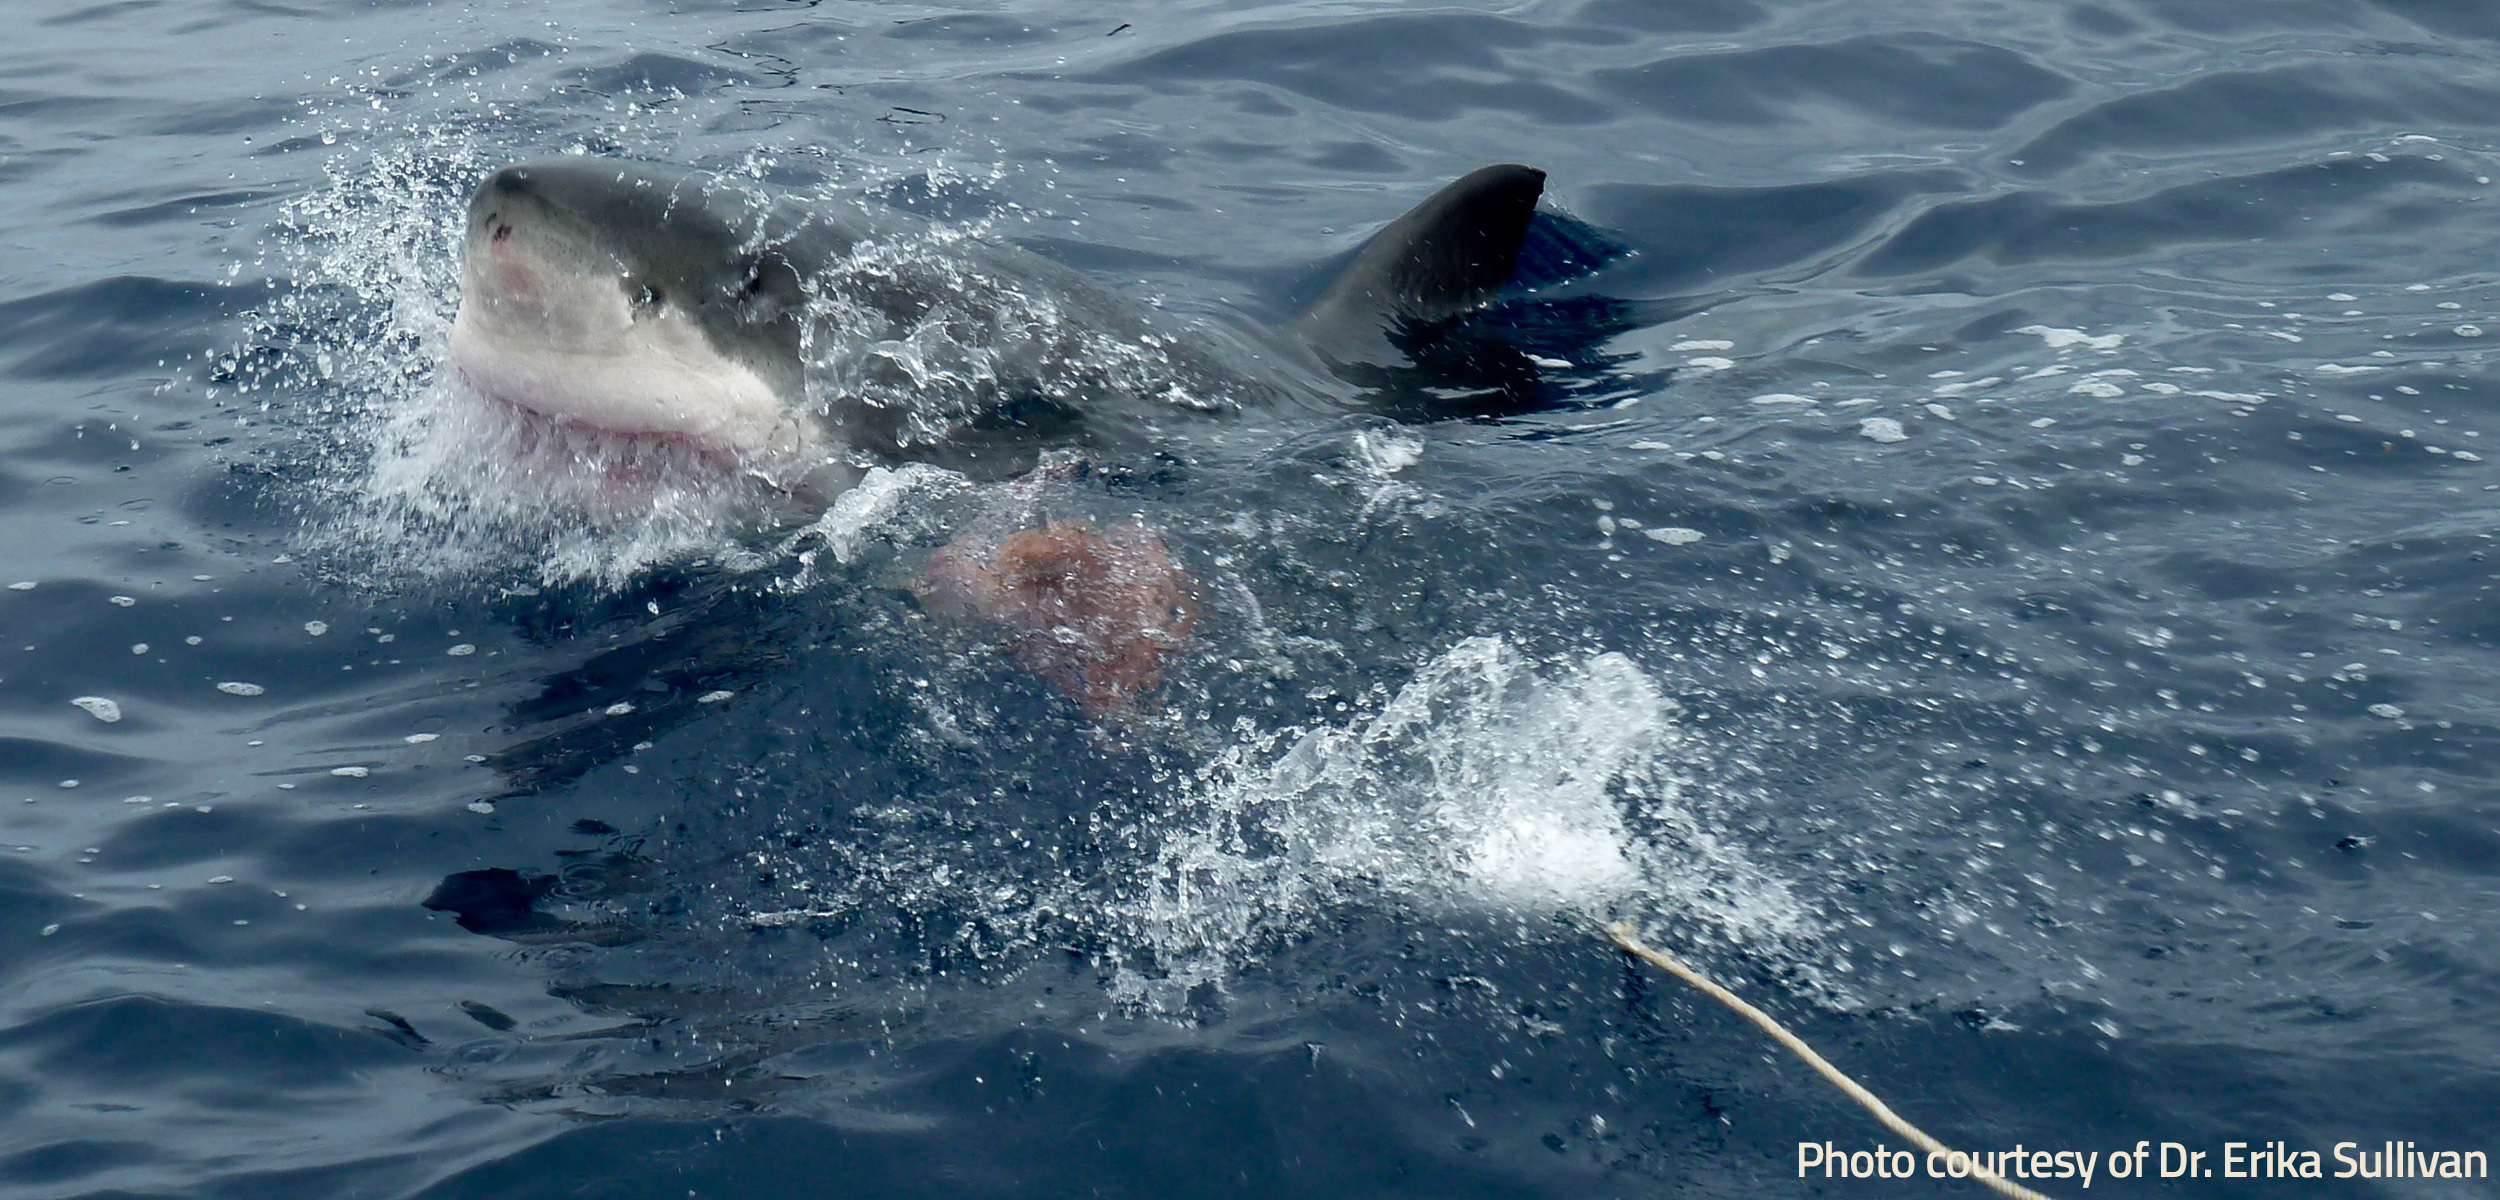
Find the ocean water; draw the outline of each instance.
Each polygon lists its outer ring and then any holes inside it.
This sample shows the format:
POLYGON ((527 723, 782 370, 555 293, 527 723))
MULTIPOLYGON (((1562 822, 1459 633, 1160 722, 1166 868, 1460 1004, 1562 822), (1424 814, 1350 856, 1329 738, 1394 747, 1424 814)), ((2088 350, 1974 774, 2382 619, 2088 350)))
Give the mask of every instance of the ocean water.
MULTIPOLYGON (((1736 1018, 1603 944, 1619 919, 1763 1005, 1949 1145, 2100 1152, 2175 1141, 2212 1177, 2039 1181, 2053 1194, 2492 1196, 2490 1180, 2228 1178, 2224 1143, 2382 1146, 2500 1153, 2499 565, 2500 10, 2469 0, 1380 3, 922 6, 744 0, 574 4, 21 0, 0 58, 0 1015, 0 1192, 23 1197, 1532 1196, 1979 1194, 1954 1180, 1798 1178, 1798 1142, 1867 1150, 1895 1139, 1736 1018), (442 370, 466 190, 496 165, 568 152, 697 167, 795 194, 883 200, 1056 259, 1206 335, 1289 318, 1370 233, 1451 177, 1504 160, 1548 171, 1545 207, 1515 287, 1459 340, 1513 369, 1486 392, 1382 409, 1260 406, 1138 459, 1073 462, 1007 482, 900 466, 809 514, 669 452, 516 433, 442 370), (1203 615, 1146 714, 1097 724, 987 638, 924 616, 911 584, 933 548, 1048 517, 1146 523, 1191 573, 1203 615)), ((982 364, 939 356, 929 403, 982 364)))

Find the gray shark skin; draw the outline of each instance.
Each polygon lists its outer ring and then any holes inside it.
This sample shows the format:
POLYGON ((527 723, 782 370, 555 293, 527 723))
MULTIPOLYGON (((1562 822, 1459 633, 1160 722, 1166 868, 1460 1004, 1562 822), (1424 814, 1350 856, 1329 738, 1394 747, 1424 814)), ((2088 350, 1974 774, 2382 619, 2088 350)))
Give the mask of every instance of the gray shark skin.
POLYGON ((1542 192, 1544 172, 1513 164, 1486 166, 1451 183, 1383 229, 1290 328, 1328 362, 1396 366, 1406 358, 1396 344, 1417 339, 1493 301, 1515 269, 1523 239, 1542 192))
POLYGON ((1044 444, 1113 444, 1130 432, 1304 395, 1343 401, 1351 381, 1397 367, 1416 344, 1492 299, 1512 272, 1544 175, 1512 165, 1486 167, 1450 185, 1383 230, 1299 320, 1263 334, 1175 322, 1130 304, 1074 271, 1017 248, 874 205, 778 199, 746 183, 591 157, 504 167, 483 180, 469 203, 459 309, 449 340, 450 366, 480 395, 557 422, 606 433, 678 439, 798 494, 830 496, 876 464, 923 460, 992 479, 1022 472, 1044 444))

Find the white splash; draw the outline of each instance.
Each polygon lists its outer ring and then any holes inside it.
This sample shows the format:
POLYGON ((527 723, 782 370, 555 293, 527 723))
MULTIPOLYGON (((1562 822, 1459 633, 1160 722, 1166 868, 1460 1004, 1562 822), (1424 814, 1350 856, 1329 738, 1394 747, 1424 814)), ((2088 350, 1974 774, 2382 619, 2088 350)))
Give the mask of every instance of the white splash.
POLYGON ((2041 337, 2048 348, 2060 350, 2078 346, 2105 353, 2115 351, 2126 340, 2122 334, 2090 335, 2079 329, 2051 327, 2044 325, 2031 325, 2014 329, 2015 333, 2035 335, 2041 337))
POLYGON ((469 145, 455 130, 424 143, 334 159, 328 186, 288 203, 272 253, 301 286, 273 295, 252 336, 275 350, 274 365, 247 387, 299 397, 292 426, 303 440, 314 494, 306 534, 312 554, 348 574, 460 579, 532 576, 545 585, 587 580, 613 586, 658 562, 703 556, 726 562, 740 556, 739 536, 774 522, 781 489, 684 445, 591 434, 486 401, 443 370, 444 346, 457 300, 463 218, 469 189, 509 148, 469 145))
POLYGON ((1353 442, 1356 455, 1367 471, 1380 478, 1396 474, 1420 460, 1424 449, 1421 440, 1396 430, 1365 429, 1356 433, 1353 442))
POLYGON ((1673 915, 1697 921, 1725 940, 1759 943, 1810 936, 1812 922, 1784 886, 1711 835, 1686 802, 1684 784, 1669 763, 1683 741, 1672 701, 1629 658, 1610 652, 1542 673, 1504 640, 1480 637, 1461 642, 1427 665, 1373 717, 1242 744, 1205 770, 1205 787, 1162 846, 1146 884, 1119 916, 1152 965, 1123 967, 1111 989, 1123 1001, 1169 1010, 1200 985, 1221 985, 1234 962, 1266 937, 1292 934, 1342 902, 1391 900, 1429 913, 1499 912, 1522 916, 1673 915))
MULTIPOLYGON (((837 564, 851 565, 880 540, 895 540, 916 532, 928 532, 942 523, 936 501, 975 488, 973 482, 958 473, 923 464, 905 464, 897 468, 871 467, 856 484, 841 493, 819 518, 780 539, 777 552, 799 563, 799 572, 776 585, 786 590, 803 591, 815 585, 819 560, 828 553, 837 564)), ((715 694, 707 694, 702 701, 715 702, 715 694)), ((725 700, 730 693, 722 692, 716 698, 725 700)))
MULTIPOLYGON (((659 563, 701 558, 742 571, 771 563, 769 539, 817 498, 811 473, 828 464, 753 453, 735 458, 666 440, 595 434, 483 399, 441 365, 455 307, 467 192, 503 150, 452 143, 407 147, 332 163, 330 187, 290 203, 277 251, 303 286, 273 297, 254 331, 279 364, 249 386, 308 398, 305 429, 317 492, 308 540, 346 573, 491 580, 522 574, 543 585, 588 581, 613 588, 659 563)), ((860 405, 896 425, 892 438, 905 447, 943 440, 989 409, 1001 393, 1043 395, 1071 402, 1117 396, 1185 409, 1226 408, 1233 400, 1204 394, 1187 347, 1169 333, 1125 331, 1076 299, 1028 291, 974 230, 944 227, 863 243, 812 281, 803 344, 811 403, 860 405), (898 303, 896 295, 938 297, 929 304, 898 303)), ((848 509, 779 542, 784 552, 809 539, 845 562, 862 514, 848 509)), ((896 493, 873 492, 854 504, 887 504, 896 493)))
POLYGON ((734 557, 738 532, 768 525, 778 493, 768 482, 731 470, 687 446, 661 440, 606 437, 566 427, 486 401, 452 380, 377 410, 368 429, 372 450, 340 525, 326 532, 332 549, 362 550, 386 560, 393 569, 428 577, 453 577, 525 564, 546 585, 588 579, 614 586, 653 563, 702 555, 734 557))

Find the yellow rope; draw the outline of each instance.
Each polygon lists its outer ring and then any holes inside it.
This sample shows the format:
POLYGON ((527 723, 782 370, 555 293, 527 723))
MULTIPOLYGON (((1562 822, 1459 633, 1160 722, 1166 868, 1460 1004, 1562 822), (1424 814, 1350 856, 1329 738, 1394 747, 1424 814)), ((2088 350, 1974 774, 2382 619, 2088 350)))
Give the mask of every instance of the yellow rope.
MULTIPOLYGON (((1933 1155, 1948 1155, 1956 1153, 1891 1110, 1881 1100, 1838 1069, 1767 1014, 1682 962, 1644 944, 1628 922, 1618 922, 1603 930, 1615 946, 1675 976, 1717 1000, 1754 1023, 1877 1118, 1883 1125, 1933 1155)), ((1976 1155, 1963 1155, 1971 1164, 1971 1177, 2014 1200, 2051 1200, 2045 1195, 2015 1183, 1980 1165, 1976 1155)))

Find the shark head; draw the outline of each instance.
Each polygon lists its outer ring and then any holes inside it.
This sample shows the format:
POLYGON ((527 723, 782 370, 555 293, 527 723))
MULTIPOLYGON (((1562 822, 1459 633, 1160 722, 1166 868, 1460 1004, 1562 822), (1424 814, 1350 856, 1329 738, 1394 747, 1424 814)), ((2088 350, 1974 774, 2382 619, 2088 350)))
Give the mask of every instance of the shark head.
POLYGON ((486 397, 567 425, 604 433, 673 438, 737 457, 800 448, 806 440, 801 342, 804 301, 798 271, 758 233, 767 225, 765 205, 686 176, 667 175, 609 161, 583 159, 526 164, 495 171, 478 186, 468 207, 460 303, 449 341, 450 362, 467 384, 486 397))

